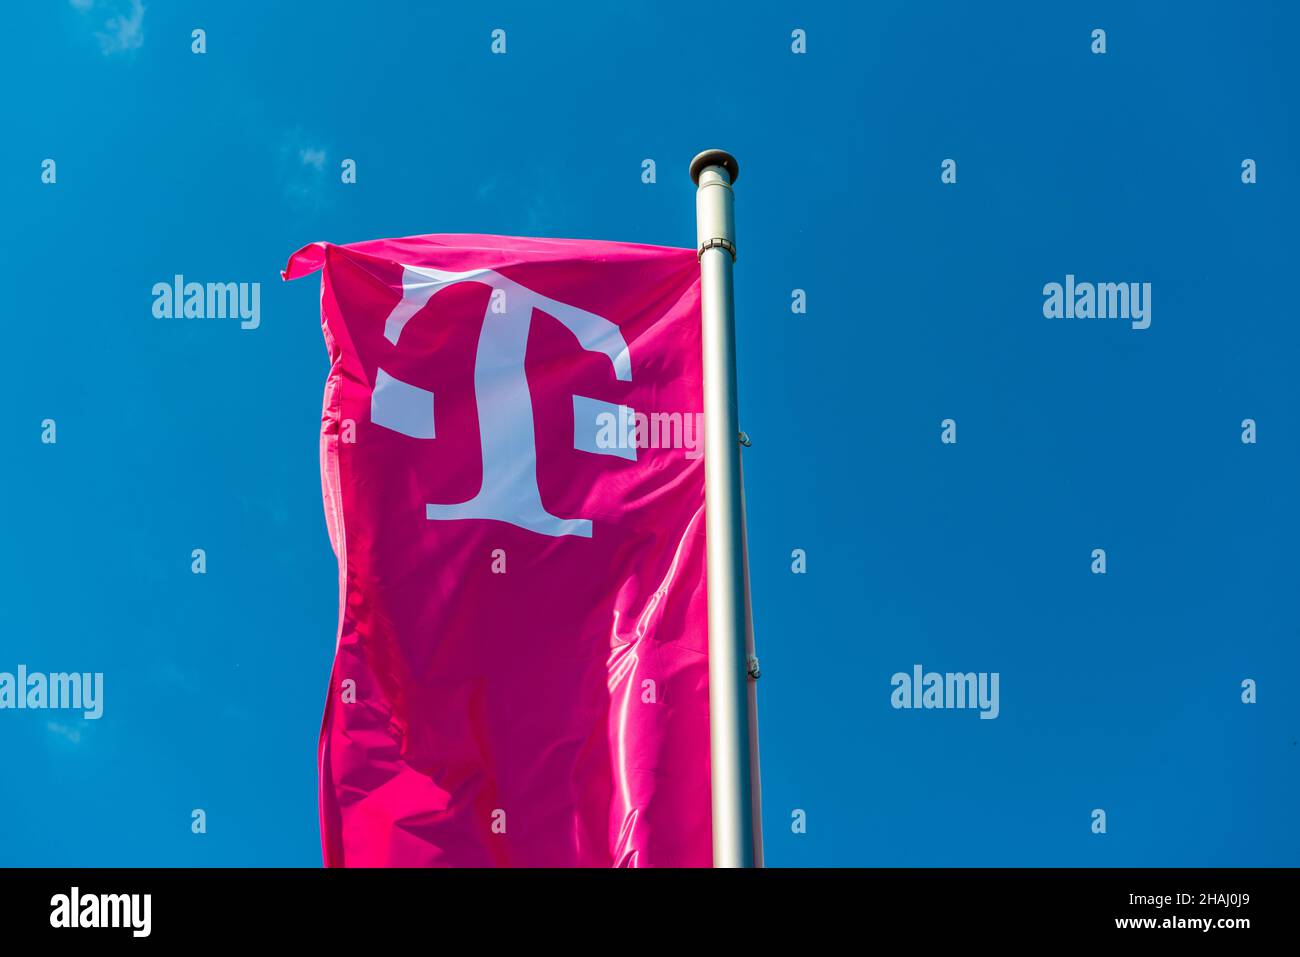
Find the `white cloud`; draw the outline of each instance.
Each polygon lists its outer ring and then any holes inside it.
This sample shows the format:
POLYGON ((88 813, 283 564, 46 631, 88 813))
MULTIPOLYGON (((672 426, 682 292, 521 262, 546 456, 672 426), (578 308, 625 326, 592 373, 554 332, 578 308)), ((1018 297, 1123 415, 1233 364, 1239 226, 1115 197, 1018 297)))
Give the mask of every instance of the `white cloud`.
POLYGON ((329 205, 331 201, 329 182, 331 178, 329 158, 331 147, 323 138, 299 127, 281 131, 276 148, 276 158, 279 175, 286 199, 294 206, 300 209, 318 210, 329 205))
MULTIPOLYGON (((95 34, 105 55, 139 49, 144 42, 143 21, 145 10, 142 0, 130 0, 130 12, 120 12, 112 16, 105 22, 103 31, 95 34)), ((87 0, 73 0, 74 6, 87 0)), ((89 9, 89 2, 86 6, 78 9, 89 9)))
POLYGON ((54 734, 62 737, 74 744, 78 744, 81 739, 80 731, 57 722, 48 722, 46 726, 48 731, 54 734))
POLYGON ((93 4, 94 0, 70 0, 72 6, 79 11, 84 12, 90 9, 93 4))
POLYGON ((303 164, 313 167, 318 170, 323 170, 326 158, 324 149, 302 148, 299 152, 300 158, 303 164))

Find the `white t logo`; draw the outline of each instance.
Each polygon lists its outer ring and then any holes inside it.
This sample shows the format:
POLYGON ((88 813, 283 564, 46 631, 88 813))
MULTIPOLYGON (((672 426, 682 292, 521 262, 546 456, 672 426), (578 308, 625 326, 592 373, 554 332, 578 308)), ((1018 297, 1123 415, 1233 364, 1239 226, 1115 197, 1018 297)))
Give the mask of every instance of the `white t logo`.
MULTIPOLYGON (((384 335, 395 346, 405 325, 440 290, 462 282, 482 283, 492 289, 475 357, 474 385, 479 424, 483 479, 479 492, 471 500, 456 504, 426 504, 428 520, 479 519, 503 521, 547 536, 592 536, 591 520, 581 518, 563 519, 548 512, 542 504, 537 479, 537 458, 531 398, 524 368, 525 351, 533 310, 539 308, 560 321, 578 340, 583 349, 608 356, 618 381, 631 381, 630 353, 619 328, 607 319, 537 293, 487 268, 456 273, 427 267, 403 266, 403 297, 386 320, 384 335)), ((372 394, 371 418, 375 424, 421 440, 435 438, 433 393, 397 379, 379 368, 372 394)), ((579 401, 617 411, 619 406, 575 396, 575 408, 579 401)), ((583 426, 575 421, 575 433, 583 426)), ((585 442, 580 446, 596 452, 585 442)))

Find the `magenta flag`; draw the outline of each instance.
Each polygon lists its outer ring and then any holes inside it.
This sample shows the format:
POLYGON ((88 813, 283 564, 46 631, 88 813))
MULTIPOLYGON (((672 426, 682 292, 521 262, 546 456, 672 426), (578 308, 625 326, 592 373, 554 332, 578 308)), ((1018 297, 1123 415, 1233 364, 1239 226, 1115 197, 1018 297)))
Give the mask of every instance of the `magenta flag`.
POLYGON ((708 866, 711 862, 699 268, 693 250, 604 242, 461 235, 430 235, 343 245, 314 243, 293 254, 283 275, 290 280, 322 269, 321 314, 330 367, 325 387, 320 454, 326 520, 339 568, 339 627, 319 745, 320 809, 324 859, 328 866, 708 866))

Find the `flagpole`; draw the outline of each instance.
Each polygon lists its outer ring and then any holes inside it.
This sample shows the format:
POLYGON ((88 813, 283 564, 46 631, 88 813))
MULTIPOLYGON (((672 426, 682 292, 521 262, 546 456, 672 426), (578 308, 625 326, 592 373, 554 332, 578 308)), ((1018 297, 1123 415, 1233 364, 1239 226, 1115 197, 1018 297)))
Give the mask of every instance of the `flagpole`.
POLYGON ((705 427, 705 492, 708 604, 709 691, 713 858, 714 867, 761 867, 761 818, 758 813, 757 742, 753 702, 757 665, 752 648, 737 399, 733 288, 735 246, 732 186, 739 172, 735 157, 722 150, 705 150, 692 159, 689 173, 696 184, 697 252, 701 274, 704 415, 705 427))

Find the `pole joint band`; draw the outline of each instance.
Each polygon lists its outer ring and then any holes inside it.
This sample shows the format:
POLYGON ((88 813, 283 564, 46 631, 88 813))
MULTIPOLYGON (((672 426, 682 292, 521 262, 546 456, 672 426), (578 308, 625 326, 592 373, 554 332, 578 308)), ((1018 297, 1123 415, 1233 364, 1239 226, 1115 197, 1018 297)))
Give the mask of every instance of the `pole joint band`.
POLYGON ((733 263, 736 259, 736 250, 734 244, 730 240, 723 238, 712 238, 702 242, 697 252, 697 261, 702 258, 703 253, 708 249, 713 248, 722 248, 728 251, 732 257, 733 263))

